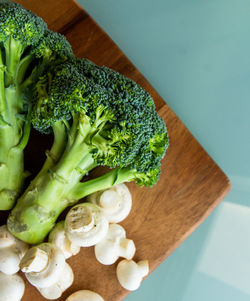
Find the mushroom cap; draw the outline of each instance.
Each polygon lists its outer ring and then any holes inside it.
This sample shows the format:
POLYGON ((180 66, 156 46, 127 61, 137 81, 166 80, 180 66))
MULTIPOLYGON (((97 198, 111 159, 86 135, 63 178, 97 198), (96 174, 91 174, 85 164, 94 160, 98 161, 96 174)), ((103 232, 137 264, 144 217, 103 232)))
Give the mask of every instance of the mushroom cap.
POLYGON ((124 257, 130 260, 134 256, 135 252, 135 246, 133 241, 129 239, 126 239, 126 233, 124 229, 121 225, 115 224, 110 224, 108 232, 104 239, 95 245, 95 256, 99 262, 105 265, 110 265, 114 263, 120 257, 124 257))
POLYGON ((65 301, 104 301, 104 299, 98 294, 92 291, 88 290, 79 290, 68 297, 65 301))
POLYGON ((18 272, 20 268, 19 267, 20 260, 21 260, 18 254, 14 252, 15 251, 11 248, 6 248, 1 250, 0 251, 0 271, 6 274, 11 275, 12 275, 18 272))
POLYGON ((72 256, 77 254, 80 250, 80 247, 68 239, 65 232, 64 221, 60 221, 62 222, 57 223, 50 233, 48 241, 54 244, 59 247, 64 254, 65 258, 67 259, 72 256))
POLYGON ((101 241, 101 242, 95 245, 95 249, 94 250, 96 258, 101 264, 106 265, 111 265, 116 262, 119 257, 117 250, 117 246, 111 243, 109 244, 105 239, 105 242, 101 241))
POLYGON ((42 250, 48 254, 48 260, 47 264, 43 270, 35 272, 31 272, 25 273, 26 277, 31 284, 39 288, 43 288, 48 287, 56 283, 60 278, 63 272, 65 265, 65 259, 64 255, 60 249, 56 246, 50 243, 43 243, 30 249, 29 249, 23 258, 20 264, 21 268, 23 265, 25 268, 25 261, 28 261, 33 248, 38 248, 42 250))
POLYGON ((0 301, 20 301, 24 293, 25 287, 23 279, 19 276, 15 274, 16 275, 7 275, 3 273, 0 272, 0 301))
POLYGON ((3 225, 1 226, 0 227, 0 249, 5 248, 11 246, 16 243, 16 239, 8 230, 7 225, 3 225))
POLYGON ((118 265, 117 264, 117 269, 116 271, 118 280, 122 287, 128 290, 132 291, 138 289, 142 281, 143 277, 147 275, 148 273, 148 260, 140 261, 137 263, 132 260, 125 260, 127 259, 120 261, 118 265))
POLYGON ((88 201, 101 207, 104 215, 110 223, 116 223, 120 222, 126 218, 131 210, 132 204, 132 198, 129 190, 127 186, 123 183, 114 186, 106 190, 99 191, 88 196, 88 201))
POLYGON ((71 208, 66 217, 65 222, 65 231, 68 238, 74 243, 79 246, 83 247, 87 247, 92 246, 99 242, 106 236, 108 229, 108 223, 107 219, 103 215, 101 209, 96 205, 89 203, 81 203, 71 208))
POLYGON ((38 288, 38 289, 43 296, 47 299, 51 300, 59 298, 65 290, 69 288, 72 284, 74 279, 74 275, 72 270, 70 266, 66 263, 62 274, 61 277, 58 282, 53 285, 49 287, 43 288, 38 288))
POLYGON ((0 271, 6 274, 11 275, 17 273, 19 270, 19 264, 26 251, 27 251, 29 247, 28 244, 27 244, 20 240, 14 237, 8 230, 6 225, 4 225, 0 227, 0 271))

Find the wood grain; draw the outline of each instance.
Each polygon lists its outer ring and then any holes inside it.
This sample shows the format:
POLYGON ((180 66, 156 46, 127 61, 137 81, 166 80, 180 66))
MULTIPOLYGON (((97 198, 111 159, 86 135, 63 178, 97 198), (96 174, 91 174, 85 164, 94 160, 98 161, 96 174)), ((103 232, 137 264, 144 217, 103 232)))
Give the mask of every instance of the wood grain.
MULTIPOLYGON (((230 190, 229 180, 193 137, 184 125, 135 67, 131 63, 114 43, 93 20, 74 3, 68 0, 42 1, 22 0, 20 1, 26 8, 31 9, 39 15, 44 17, 50 28, 64 33, 71 44, 76 55, 80 57, 87 57, 100 65, 104 64, 130 77, 144 87, 154 98, 157 109, 167 125, 170 137, 170 146, 162 163, 162 175, 156 186, 152 189, 140 188, 131 182, 129 186, 133 197, 133 206, 131 214, 122 224, 127 231, 127 236, 135 241, 137 249, 135 260, 145 259, 149 260, 151 272, 164 260, 190 235, 211 212, 230 190)), ((59 300, 64 300, 70 294, 79 289, 91 289, 101 294, 105 300, 112 301, 122 300, 129 292, 121 288, 115 276, 116 264, 109 266, 104 266, 98 263, 94 257, 93 248, 82 248, 81 253, 68 260, 75 273, 75 281, 71 288, 67 290, 59 300)), ((26 167, 34 174, 38 171, 44 159, 44 150, 50 146, 51 138, 33 132, 28 146, 25 153, 26 167)), ((22 300, 27 301, 34 300, 39 301, 44 300, 35 288, 27 283, 25 294, 22 300)), ((1 222, 4 222, 3 216, 1 222)))
POLYGON ((82 9, 74 2, 70 0, 58 0, 54 1, 48 0, 18 0, 17 2, 23 5, 27 9, 31 10, 42 18, 47 23, 49 28, 54 31, 61 32, 66 30, 83 17, 84 13, 82 9))

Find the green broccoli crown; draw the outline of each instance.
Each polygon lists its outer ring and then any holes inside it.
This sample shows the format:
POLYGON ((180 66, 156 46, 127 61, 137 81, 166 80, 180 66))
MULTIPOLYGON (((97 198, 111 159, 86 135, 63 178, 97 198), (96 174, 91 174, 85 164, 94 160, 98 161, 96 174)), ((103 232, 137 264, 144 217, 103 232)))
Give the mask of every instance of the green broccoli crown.
POLYGON ((150 169, 146 172, 145 173, 141 172, 135 172, 134 174, 134 178, 133 180, 135 181, 137 185, 142 186, 151 187, 157 183, 159 179, 161 171, 160 168, 160 162, 158 162, 158 166, 155 166, 154 169, 150 169))
POLYGON ((121 74, 105 66, 98 66, 89 60, 87 59, 77 59, 76 63, 80 73, 84 74, 86 77, 91 78, 99 85, 106 88, 109 91, 113 93, 127 102, 133 102, 134 105, 139 105, 138 110, 139 112, 146 105, 149 109, 155 110, 155 105, 153 100, 151 96, 141 87, 137 83, 121 74))
MULTIPOLYGON (((93 80, 115 94, 117 99, 122 101, 125 105, 121 115, 130 115, 126 118, 133 124, 136 136, 143 142, 141 144, 135 143, 139 146, 139 150, 134 160, 133 166, 136 170, 140 170, 142 172, 147 172, 147 170, 154 169, 157 165, 159 160, 163 158, 169 143, 168 135, 165 123, 157 113, 155 110, 154 102, 150 95, 141 87, 133 81, 115 71, 104 66, 99 67, 87 59, 78 59, 78 67, 87 77, 95 79, 93 80)), ((121 108, 121 104, 119 102, 119 108, 121 108)))
POLYGON ((145 167, 150 165, 148 162, 161 159, 164 155, 168 146, 168 137, 165 124, 155 110, 154 102, 150 95, 145 90, 132 80, 104 66, 99 67, 92 62, 86 59, 77 59, 77 68, 87 77, 93 79, 95 83, 104 87, 112 95, 113 101, 117 106, 115 110, 115 114, 119 120, 124 120, 125 122, 133 132, 132 136, 135 143, 133 147, 136 145, 139 149, 135 166, 137 170, 138 168, 144 172, 144 166, 141 164, 143 160, 145 167), (142 144, 138 144, 137 139, 141 140, 142 144))
POLYGON ((144 173, 150 170, 155 169, 160 161, 164 156, 169 144, 169 139, 165 123, 158 114, 153 114, 150 122, 151 132, 148 133, 147 143, 141 145, 141 148, 139 152, 134 161, 134 168, 139 171, 144 173))
POLYGON ((32 49, 32 53, 34 53, 37 58, 41 58, 43 59, 43 63, 52 64, 59 64, 73 57, 72 49, 71 46, 64 36, 58 33, 54 32, 50 30, 46 30, 44 34, 43 39, 32 49))
POLYGON ((54 123, 58 121, 66 121, 70 120, 75 112, 80 111, 80 105, 82 110, 84 110, 83 100, 80 104, 79 99, 83 89, 89 89, 88 80, 84 83, 84 78, 81 77, 74 65, 70 62, 65 62, 51 70, 45 75, 40 77, 36 83, 32 86, 33 94, 32 98, 34 103, 32 114, 32 123, 35 129, 43 133, 50 133, 54 123))
POLYGON ((81 60, 77 59, 59 66, 53 75, 47 75, 39 80, 35 87, 35 98, 37 102, 36 108, 33 113, 33 123, 34 127, 43 132, 48 131, 55 121, 63 120, 77 119, 79 132, 82 128, 82 135, 85 135, 87 122, 91 128, 89 135, 85 138, 85 142, 89 145, 95 162, 99 165, 107 165, 111 167, 124 167, 130 165, 138 172, 145 174, 157 167, 165 152, 168 144, 168 138, 166 128, 164 123, 157 113, 152 99, 148 93, 131 80, 108 68, 91 65, 93 76, 84 71, 82 67, 81 60))
POLYGON ((46 23, 32 12, 23 8, 22 6, 16 3, 7 1, 2 1, 0 4, 0 21, 1 25, 0 30, 0 41, 6 42, 10 37, 17 41, 21 42, 24 48, 28 46, 37 44, 42 37, 47 27, 46 23))

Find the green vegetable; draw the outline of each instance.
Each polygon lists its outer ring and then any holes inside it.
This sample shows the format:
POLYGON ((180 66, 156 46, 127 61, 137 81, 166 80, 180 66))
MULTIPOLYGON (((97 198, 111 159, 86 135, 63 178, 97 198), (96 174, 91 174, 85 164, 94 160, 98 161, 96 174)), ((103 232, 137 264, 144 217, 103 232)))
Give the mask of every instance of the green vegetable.
POLYGON ((32 114, 32 122, 34 127, 42 133, 54 132, 54 142, 51 149, 47 154, 47 158, 41 170, 18 201, 16 206, 12 211, 8 219, 8 229, 17 237, 27 242, 34 244, 42 241, 54 225, 60 213, 66 208, 85 196, 99 190, 105 189, 122 182, 135 181, 138 185, 151 187, 157 182, 160 174, 160 162, 164 155, 168 144, 168 137, 165 125, 155 110, 154 102, 147 92, 131 80, 116 72, 105 67, 99 67, 84 59, 76 59, 57 67, 46 75, 40 78, 33 88, 33 97, 35 104, 32 114), (80 182, 85 175, 94 168, 102 165, 110 167, 110 171, 104 175, 89 181, 80 182))
POLYGON ((27 174, 24 170, 23 156, 23 152, 29 138, 31 118, 31 106, 30 97, 28 93, 30 85, 42 74, 54 65, 58 64, 66 60, 70 56, 72 56, 71 48, 63 36, 48 30, 46 25, 43 20, 16 3, 8 1, 1 1, 0 4, 0 104, 0 210, 6 210, 10 209, 21 192, 24 180, 27 174))

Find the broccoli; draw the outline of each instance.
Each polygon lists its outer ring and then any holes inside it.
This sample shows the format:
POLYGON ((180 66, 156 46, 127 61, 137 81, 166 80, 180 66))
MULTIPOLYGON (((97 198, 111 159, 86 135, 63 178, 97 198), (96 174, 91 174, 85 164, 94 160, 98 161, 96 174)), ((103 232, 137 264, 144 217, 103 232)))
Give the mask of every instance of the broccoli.
POLYGON ((120 74, 105 67, 99 67, 90 62, 83 59, 72 59, 71 61, 58 66, 40 78, 33 86, 33 97, 35 104, 32 111, 32 124, 39 131, 43 133, 54 132, 54 142, 50 151, 47 151, 47 158, 41 170, 18 201, 8 218, 8 228, 17 237, 32 244, 41 242, 52 228, 61 212, 67 207, 74 204, 83 197, 96 191, 108 188, 119 183, 133 181, 142 186, 152 186, 157 182, 160 174, 160 162, 164 155, 168 145, 168 136, 165 124, 155 110, 154 102, 148 93, 131 80, 120 74), (81 182, 82 178, 97 166, 107 166, 112 170, 97 178, 83 182, 81 182), (92 75, 88 74, 88 70, 84 67, 85 63, 91 64, 92 75))
POLYGON ((24 180, 27 174, 24 170, 23 155, 25 146, 27 145, 31 128, 31 99, 28 93, 30 85, 40 76, 53 66, 61 63, 73 55, 70 46, 64 37, 47 29, 46 23, 30 11, 26 10, 20 5, 16 3, 8 1, 0 1, 0 105, 0 210, 7 210, 12 208, 16 199, 21 192, 24 180))

